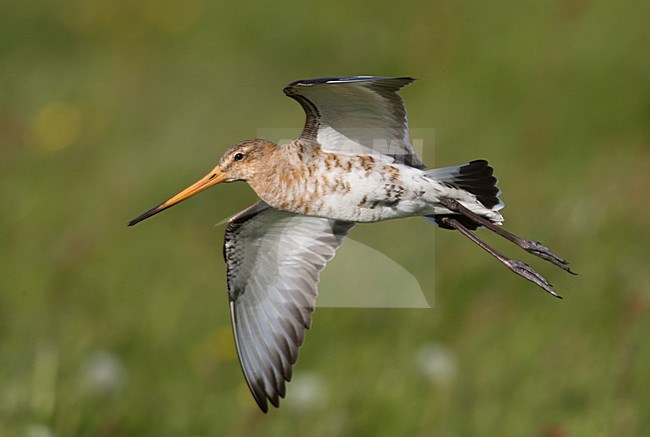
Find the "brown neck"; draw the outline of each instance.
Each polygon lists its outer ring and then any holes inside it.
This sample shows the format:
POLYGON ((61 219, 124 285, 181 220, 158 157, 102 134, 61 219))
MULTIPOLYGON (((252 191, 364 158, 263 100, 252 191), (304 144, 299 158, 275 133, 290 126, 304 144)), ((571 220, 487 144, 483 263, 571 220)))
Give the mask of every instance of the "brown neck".
POLYGON ((277 146, 266 156, 264 165, 259 167, 256 172, 256 177, 247 182, 259 196, 273 207, 286 210, 290 208, 293 198, 303 185, 303 180, 307 173, 307 163, 314 158, 318 151, 299 142, 295 141, 289 144, 277 146))

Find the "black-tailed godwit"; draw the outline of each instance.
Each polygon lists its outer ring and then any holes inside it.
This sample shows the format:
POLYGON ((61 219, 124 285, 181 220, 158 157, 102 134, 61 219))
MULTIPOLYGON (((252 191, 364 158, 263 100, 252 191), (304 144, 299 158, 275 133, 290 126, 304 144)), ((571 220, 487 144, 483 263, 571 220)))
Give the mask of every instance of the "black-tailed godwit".
POLYGON ((412 216, 421 216, 445 229, 456 229, 512 270, 558 298, 548 281, 523 262, 507 258, 480 239, 473 231, 482 226, 511 241, 530 253, 570 272, 567 262, 539 243, 520 238, 502 229, 501 201, 492 168, 483 160, 428 171, 410 144, 405 107, 396 91, 415 80, 407 77, 397 78, 358 76, 353 77, 311 79, 293 82, 284 89, 285 94, 299 102, 306 113, 306 122, 300 138, 282 146, 263 139, 247 140, 232 147, 222 156, 217 166, 202 179, 128 223, 133 225, 188 198, 205 189, 222 182, 246 181, 260 198, 257 202, 232 218, 226 228, 224 248, 232 323, 239 359, 248 385, 259 406, 266 413, 269 400, 277 408, 280 398, 285 396, 285 381, 289 381, 315 306, 319 273, 333 256, 347 234, 356 222, 372 222, 412 216))

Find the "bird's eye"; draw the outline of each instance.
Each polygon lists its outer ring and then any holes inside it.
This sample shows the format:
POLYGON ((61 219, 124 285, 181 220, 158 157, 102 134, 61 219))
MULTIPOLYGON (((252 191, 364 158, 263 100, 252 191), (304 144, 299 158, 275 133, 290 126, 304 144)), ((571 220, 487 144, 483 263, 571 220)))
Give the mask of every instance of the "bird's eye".
POLYGON ((234 155, 234 159, 235 161, 239 161, 243 159, 244 157, 245 156, 241 153, 238 153, 234 155))

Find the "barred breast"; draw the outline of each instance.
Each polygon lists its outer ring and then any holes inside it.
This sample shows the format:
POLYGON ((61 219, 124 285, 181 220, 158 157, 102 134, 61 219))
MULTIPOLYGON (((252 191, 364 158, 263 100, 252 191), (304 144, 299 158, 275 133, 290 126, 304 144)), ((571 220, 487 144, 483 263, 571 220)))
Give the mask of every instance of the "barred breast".
POLYGON ((340 220, 362 222, 371 222, 412 215, 420 215, 430 209, 430 202, 422 195, 435 188, 420 170, 391 162, 393 160, 367 155, 359 155, 323 152, 319 147, 306 147, 296 142, 277 149, 284 155, 280 165, 272 169, 266 177, 257 180, 267 180, 266 185, 252 180, 248 182, 261 198, 275 208, 294 213, 332 218, 340 220))

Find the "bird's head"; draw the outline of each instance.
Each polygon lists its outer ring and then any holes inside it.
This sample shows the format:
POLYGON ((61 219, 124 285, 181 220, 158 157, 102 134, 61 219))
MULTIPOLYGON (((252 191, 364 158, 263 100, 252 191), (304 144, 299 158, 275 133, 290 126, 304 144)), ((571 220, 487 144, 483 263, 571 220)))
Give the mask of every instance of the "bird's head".
POLYGON ((273 150, 277 147, 275 143, 262 139, 254 139, 244 141, 230 148, 221 158, 217 167, 213 170, 225 175, 224 182, 230 182, 240 180, 246 181, 252 178, 263 168, 268 167, 268 163, 267 159, 271 154, 273 150))
POLYGON ((267 159, 277 145, 270 141, 261 139, 252 139, 240 143, 230 148, 221 158, 218 165, 214 169, 201 179, 184 190, 129 222, 128 226, 132 226, 214 185, 224 182, 231 182, 241 180, 246 181, 254 177, 256 173, 268 165, 267 159))

